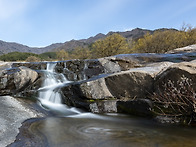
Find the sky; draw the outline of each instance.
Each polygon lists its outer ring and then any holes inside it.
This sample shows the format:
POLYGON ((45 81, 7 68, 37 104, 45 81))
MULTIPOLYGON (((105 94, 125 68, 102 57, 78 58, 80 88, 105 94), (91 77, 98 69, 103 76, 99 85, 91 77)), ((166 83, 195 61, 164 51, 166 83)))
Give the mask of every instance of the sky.
POLYGON ((183 24, 189 24, 194 27, 196 26, 196 0, 0 0, 0 40, 8 42, 15 42, 32 47, 42 47, 47 46, 53 43, 61 43, 75 39, 75 40, 82 39, 86 39, 99 33, 103 33, 106 34, 111 31, 129 31, 135 28, 149 29, 152 30, 160 28, 173 28, 180 29, 183 24))

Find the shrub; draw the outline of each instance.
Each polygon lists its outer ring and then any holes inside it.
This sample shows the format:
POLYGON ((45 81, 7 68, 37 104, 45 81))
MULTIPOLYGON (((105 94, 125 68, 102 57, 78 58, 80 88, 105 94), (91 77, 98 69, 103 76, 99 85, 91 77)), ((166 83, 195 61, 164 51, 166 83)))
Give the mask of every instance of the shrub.
POLYGON ((192 82, 191 79, 189 79, 183 76, 180 80, 177 81, 177 83, 178 87, 174 85, 174 82, 170 80, 165 84, 163 85, 164 91, 157 91, 159 92, 153 94, 151 98, 152 99, 154 103, 154 107, 153 112, 156 114, 169 117, 177 117, 181 119, 185 123, 186 123, 190 124, 191 122, 196 120, 196 93, 192 86, 192 82), (188 123, 187 121, 188 118, 188 123))
POLYGON ((37 62, 41 61, 41 59, 37 57, 33 56, 30 56, 24 61, 29 62, 37 62))
POLYGON ((44 60, 53 60, 57 58, 57 56, 56 52, 47 52, 40 54, 39 57, 44 60))
POLYGON ((29 53, 19 52, 10 52, 12 53, 5 54, 1 56, 0 55, 0 60, 3 61, 24 61, 30 56, 34 56, 38 57, 38 55, 33 53, 29 53))

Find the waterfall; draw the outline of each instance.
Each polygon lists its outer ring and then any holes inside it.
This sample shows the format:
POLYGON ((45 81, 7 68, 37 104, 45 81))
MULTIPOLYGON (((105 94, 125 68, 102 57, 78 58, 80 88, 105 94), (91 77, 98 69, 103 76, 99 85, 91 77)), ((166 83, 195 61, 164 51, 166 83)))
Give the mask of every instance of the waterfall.
POLYGON ((64 114, 79 113, 81 113, 75 108, 69 108, 67 105, 63 104, 62 105, 61 87, 71 82, 72 81, 68 81, 64 75, 62 74, 57 73, 54 71, 56 64, 55 62, 49 62, 51 63, 47 63, 47 67, 46 70, 43 70, 44 75, 44 79, 42 87, 38 89, 39 93, 39 97, 38 99, 41 105, 42 106, 47 109, 56 111, 60 112, 64 114))

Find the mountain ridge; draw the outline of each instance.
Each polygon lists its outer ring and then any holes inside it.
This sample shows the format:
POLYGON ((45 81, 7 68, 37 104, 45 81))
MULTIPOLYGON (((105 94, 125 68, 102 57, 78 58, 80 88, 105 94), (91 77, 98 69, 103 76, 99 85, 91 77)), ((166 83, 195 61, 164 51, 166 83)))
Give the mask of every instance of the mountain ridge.
MULTIPOLYGON (((157 30, 152 30, 137 28, 134 29, 129 31, 120 32, 120 31, 115 32, 111 31, 106 34, 99 33, 86 39, 74 40, 67 41, 63 43, 54 43, 45 47, 37 48, 39 47, 29 47, 29 46, 18 43, 12 42, 8 42, 0 40, 0 55, 2 54, 6 54, 10 52, 27 52, 31 53, 40 54, 46 52, 50 52, 62 50, 72 50, 77 47, 79 46, 81 47, 85 47, 90 45, 96 41, 100 39, 102 39, 114 33, 118 33, 124 37, 128 40, 131 40, 139 38, 146 34, 147 32, 151 34, 152 34, 157 30)), ((175 29, 170 29, 163 28, 159 29, 156 29, 161 31, 168 30, 174 30, 178 31, 175 29)))

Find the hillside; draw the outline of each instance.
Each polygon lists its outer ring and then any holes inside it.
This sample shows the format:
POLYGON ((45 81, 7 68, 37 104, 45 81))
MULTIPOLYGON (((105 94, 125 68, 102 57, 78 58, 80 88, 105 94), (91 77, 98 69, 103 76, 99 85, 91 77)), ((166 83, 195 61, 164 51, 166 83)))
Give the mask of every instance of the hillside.
POLYGON ((63 45, 62 43, 58 43, 47 46, 42 48, 38 48, 28 47, 28 46, 17 43, 12 42, 8 42, 2 41, 0 39, 0 55, 2 54, 6 54, 12 52, 26 52, 40 54, 46 52, 48 52, 63 45))
POLYGON ((63 45, 58 48, 54 49, 54 51, 63 50, 61 49, 66 50, 71 50, 78 46, 84 47, 87 46, 91 45, 91 44, 100 39, 107 37, 107 36, 112 34, 114 33, 118 33, 124 37, 128 40, 136 39, 140 37, 141 37, 148 32, 151 33, 155 32, 154 31, 143 29, 137 28, 130 31, 120 32, 110 32, 105 35, 105 34, 100 33, 95 36, 91 37, 87 38, 89 39, 73 40, 63 43, 65 44, 63 45))
MULTIPOLYGON (((58 43, 52 44, 48 46, 42 48, 38 48, 28 47, 28 46, 17 43, 1 41, 0 39, 0 55, 2 54, 6 54, 10 52, 27 52, 39 54, 46 52, 56 51, 61 50, 72 50, 77 47, 79 46, 83 47, 91 45, 93 43, 98 40, 106 37, 114 33, 118 33, 124 37, 128 40, 131 40, 136 39, 141 37, 148 32, 151 34, 155 32, 157 30, 150 30, 137 28, 130 31, 120 32, 110 32, 105 35, 100 33, 92 37, 90 37, 87 39, 75 40, 67 41, 64 43, 58 43)), ((169 29, 159 29, 159 30, 163 31, 169 29)))

